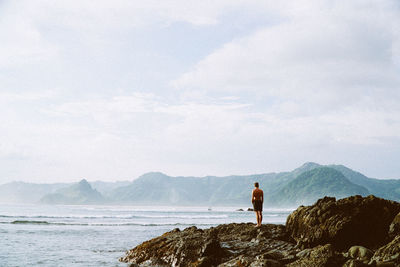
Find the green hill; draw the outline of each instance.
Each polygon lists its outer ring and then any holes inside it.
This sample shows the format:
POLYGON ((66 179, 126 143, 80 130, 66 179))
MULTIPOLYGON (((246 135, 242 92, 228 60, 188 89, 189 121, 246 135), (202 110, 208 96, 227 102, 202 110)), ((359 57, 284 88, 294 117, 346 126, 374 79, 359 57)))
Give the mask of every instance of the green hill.
POLYGON ((370 193, 378 197, 381 197, 387 199, 399 201, 400 199, 400 179, 379 179, 369 178, 362 174, 358 172, 352 170, 342 165, 331 165, 329 166, 339 171, 349 179, 352 183, 357 184, 363 186, 368 189, 370 193))
MULTIPOLYGON (((339 171, 351 182, 358 185, 365 187, 373 195, 387 199, 398 201, 400 200, 400 179, 380 179, 370 178, 364 175, 345 166, 341 165, 328 165, 325 167, 329 167, 339 171)), ((309 162, 297 169, 305 170, 306 169, 310 170, 315 168, 324 167, 316 163, 309 162)))
POLYGON ((332 196, 338 198, 343 198, 352 195, 368 195, 369 191, 364 187, 350 182, 341 172, 329 167, 318 167, 302 173, 274 194, 266 198, 270 204, 282 206, 293 206, 309 204, 313 203, 318 199, 325 196, 332 196))
POLYGON ((59 189, 54 193, 48 194, 41 198, 40 202, 46 204, 101 204, 106 202, 106 200, 97 190, 93 189, 89 183, 84 179, 77 183, 72 185, 68 187, 59 189))

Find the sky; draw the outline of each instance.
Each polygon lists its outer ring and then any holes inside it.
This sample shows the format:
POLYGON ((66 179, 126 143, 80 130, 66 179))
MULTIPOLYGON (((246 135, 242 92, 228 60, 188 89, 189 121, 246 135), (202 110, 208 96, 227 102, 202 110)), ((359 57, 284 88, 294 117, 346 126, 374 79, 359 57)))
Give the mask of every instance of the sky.
POLYGON ((192 176, 246 174, 289 171, 309 161, 325 164, 342 164, 373 178, 400 178, 400 26, 400 2, 396 0, 359 0, 347 1, 325 0, 271 1, 225 0, 210 1, 174 0, 155 1, 119 0, 112 1, 69 0, 0 0, 0 184, 15 180, 40 183, 77 181, 81 179, 110 181, 131 180, 149 171, 160 171, 172 176, 192 176))

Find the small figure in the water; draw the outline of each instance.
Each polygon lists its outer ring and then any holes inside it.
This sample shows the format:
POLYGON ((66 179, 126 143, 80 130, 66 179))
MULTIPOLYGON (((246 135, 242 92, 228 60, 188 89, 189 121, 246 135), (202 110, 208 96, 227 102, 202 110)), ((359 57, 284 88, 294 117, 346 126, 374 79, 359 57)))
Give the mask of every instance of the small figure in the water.
POLYGON ((257 182, 256 181, 254 185, 255 187, 252 192, 252 196, 251 198, 254 210, 256 214, 257 222, 257 227, 260 227, 262 223, 262 211, 264 198, 263 195, 263 190, 259 189, 259 183, 257 182))

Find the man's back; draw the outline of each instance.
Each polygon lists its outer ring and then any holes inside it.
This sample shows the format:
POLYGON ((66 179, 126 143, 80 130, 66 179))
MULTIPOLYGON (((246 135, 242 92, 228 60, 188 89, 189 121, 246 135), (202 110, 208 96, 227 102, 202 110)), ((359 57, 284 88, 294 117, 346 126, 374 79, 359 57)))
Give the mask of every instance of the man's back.
POLYGON ((255 188, 253 191, 253 198, 256 200, 263 200, 263 190, 259 189, 260 188, 255 188))

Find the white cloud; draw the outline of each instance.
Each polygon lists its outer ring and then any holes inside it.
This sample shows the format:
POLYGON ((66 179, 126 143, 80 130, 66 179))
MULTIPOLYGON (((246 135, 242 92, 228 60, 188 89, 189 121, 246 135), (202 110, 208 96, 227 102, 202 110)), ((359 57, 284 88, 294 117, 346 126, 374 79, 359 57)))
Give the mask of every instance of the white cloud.
POLYGON ((247 93, 262 97, 270 96, 287 101, 298 101, 319 108, 330 109, 345 105, 351 105, 363 98, 391 94, 400 100, 398 90, 400 83, 397 52, 398 34, 399 10, 373 1, 367 5, 360 3, 344 5, 334 1, 330 6, 322 6, 320 10, 309 10, 292 17, 285 22, 272 27, 268 26, 246 37, 232 41, 200 61, 192 70, 184 74, 172 83, 177 88, 184 90, 204 90, 210 92, 247 93))
POLYGON ((13 99, 12 105, 17 106, 15 112, 0 116, 2 129, 0 139, 8 141, 0 146, 0 153, 2 160, 15 162, 17 157, 23 163, 18 172, 19 177, 27 179, 46 179, 54 181, 54 177, 63 177, 63 179, 77 179, 82 176, 91 179, 131 179, 149 170, 160 170, 173 175, 184 175, 193 174, 200 175, 215 174, 250 173, 289 168, 294 160, 298 164, 309 159, 315 160, 316 154, 320 162, 330 163, 327 155, 318 155, 324 150, 329 151, 338 146, 355 146, 386 145, 385 138, 398 137, 400 133, 399 112, 391 114, 378 110, 361 112, 351 109, 309 116, 282 116, 281 110, 258 111, 254 106, 239 99, 217 100, 213 103, 189 102, 170 103, 165 99, 151 94, 134 93, 127 95, 121 95, 34 107, 37 100, 13 99), (27 111, 40 112, 41 119, 29 121, 23 115, 22 109, 18 108, 18 103, 26 105, 28 100, 34 105, 27 111))
MULTIPOLYGON (((378 157, 393 163, 400 155, 396 143, 400 136, 400 80, 399 76, 400 54, 399 8, 394 1, 233 1, 88 1, 8 1, 1 11, 0 68, 12 70, 0 75, 0 160, 7 168, 1 173, 2 177, 35 181, 75 180, 84 177, 91 179, 130 179, 149 171, 160 170, 172 175, 222 175, 287 170, 309 160, 325 163, 343 163, 361 170, 372 171, 378 157), (130 47, 145 34, 156 34, 178 21, 171 42, 185 41, 186 33, 215 36, 217 30, 226 30, 238 13, 269 18, 266 22, 256 23, 205 57, 190 69, 185 68, 189 63, 176 60, 176 70, 183 72, 169 87, 158 79, 173 66, 167 63, 161 70, 157 67, 177 55, 164 50, 170 43, 134 47, 140 51, 118 51, 122 47, 130 47), (155 88, 142 88, 141 83, 119 82, 127 76, 135 76, 137 81, 149 76, 155 88), (394 148, 390 155, 385 153, 392 143, 394 148), (158 55, 157 60, 149 61, 150 55, 158 55), (158 29, 155 33, 151 31, 155 24, 158 29), (223 20, 225 27, 217 28, 223 20), (126 42, 126 46, 114 45, 126 42)), ((375 172, 397 174, 394 162, 390 169, 375 172)), ((189 55, 191 47, 184 47, 189 55)))
POLYGON ((20 67, 26 68, 33 64, 60 64, 66 62, 60 62, 68 51, 82 45, 92 49, 124 41, 112 39, 114 34, 131 34, 137 28, 141 29, 153 26, 168 25, 175 22, 183 22, 199 26, 216 24, 220 15, 224 12, 225 7, 231 5, 228 0, 215 3, 208 1, 130 1, 126 0, 108 1, 101 0, 96 2, 85 0, 77 2, 64 0, 55 2, 47 0, 31 1, 22 1, 2 1, 0 9, 0 67, 6 69, 20 67))
POLYGON ((3 2, 0 12, 1 19, 0 20, 0 68, 14 68, 23 65, 28 66, 36 63, 45 61, 57 55, 57 48, 47 41, 44 38, 41 32, 36 28, 31 19, 18 12, 17 8, 11 7, 4 3, 3 2))

